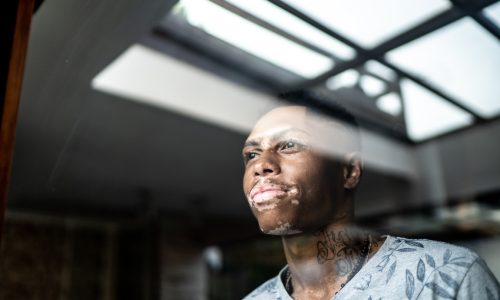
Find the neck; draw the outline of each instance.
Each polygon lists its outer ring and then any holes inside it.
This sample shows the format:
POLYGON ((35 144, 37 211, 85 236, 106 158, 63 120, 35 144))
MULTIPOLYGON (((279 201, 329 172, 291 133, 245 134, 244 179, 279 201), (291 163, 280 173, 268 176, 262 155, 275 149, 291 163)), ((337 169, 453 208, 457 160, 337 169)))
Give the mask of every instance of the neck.
POLYGON ((362 257, 362 249, 366 243, 366 234, 359 230, 351 226, 350 222, 331 224, 319 231, 283 237, 283 243, 285 254, 291 274, 294 295, 301 294, 310 299, 317 298, 319 299, 324 298, 330 299, 336 291, 340 290, 341 286, 352 274, 362 257))

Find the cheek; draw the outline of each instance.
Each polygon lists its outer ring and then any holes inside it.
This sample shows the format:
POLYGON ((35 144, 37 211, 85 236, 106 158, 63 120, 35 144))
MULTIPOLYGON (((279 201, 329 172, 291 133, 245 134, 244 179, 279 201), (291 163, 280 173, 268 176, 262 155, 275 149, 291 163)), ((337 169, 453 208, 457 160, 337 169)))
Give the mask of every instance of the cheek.
POLYGON ((245 170, 243 177, 243 183, 242 181, 243 186, 243 190, 246 196, 248 194, 251 187, 251 176, 249 176, 249 171, 247 170, 245 170))

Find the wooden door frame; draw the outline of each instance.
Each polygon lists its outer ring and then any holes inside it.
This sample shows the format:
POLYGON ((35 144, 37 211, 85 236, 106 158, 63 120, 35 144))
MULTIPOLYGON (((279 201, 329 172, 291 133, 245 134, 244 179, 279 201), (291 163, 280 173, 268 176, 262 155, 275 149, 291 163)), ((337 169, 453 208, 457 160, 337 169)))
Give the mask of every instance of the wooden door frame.
POLYGON ((17 117, 22 88, 22 84, 30 30, 31 22, 35 6, 35 0, 7 0, 0 3, 0 18, 4 21, 0 30, 0 146, 0 242, 2 241, 5 213, 7 204, 8 190, 12 165, 17 117))

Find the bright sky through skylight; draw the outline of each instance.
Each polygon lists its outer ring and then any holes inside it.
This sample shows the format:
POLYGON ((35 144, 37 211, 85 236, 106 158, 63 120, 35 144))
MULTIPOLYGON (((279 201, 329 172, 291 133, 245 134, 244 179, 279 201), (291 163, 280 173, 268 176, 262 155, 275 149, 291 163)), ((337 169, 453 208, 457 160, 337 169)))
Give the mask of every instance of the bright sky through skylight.
POLYGON ((336 40, 314 27, 293 16, 284 10, 276 6, 269 2, 262 0, 254 0, 250 1, 246 0, 227 0, 227 1, 252 14, 270 23, 275 26, 292 34, 304 40, 345 60, 353 58, 355 54, 354 50, 346 45, 336 40))
POLYGON ((359 79, 359 72, 353 69, 349 69, 335 76, 330 78, 326 81, 326 85, 328 89, 334 90, 342 88, 347 88, 354 87, 358 81, 359 79))
POLYGON ((500 113, 500 44, 496 38, 469 18, 464 18, 445 27, 388 53, 388 59, 401 67, 431 83, 443 91, 484 117, 492 117, 500 113))
POLYGON ((413 82, 407 79, 402 79, 401 84, 402 93, 404 104, 405 116, 405 120, 407 128, 407 133, 410 138, 415 141, 419 141, 472 124, 473 119, 472 116, 446 101, 428 90, 413 82))
POLYGON ((485 15, 496 24, 497 27, 500 27, 500 2, 498 2, 489 6, 483 10, 485 15))
POLYGON ((291 5, 347 37, 364 47, 372 48, 398 34, 413 27, 435 15, 451 7, 450 1, 446 0, 379 0, 375 1, 371 0, 310 0, 306 1, 302 0, 282 0, 291 5))
POLYGON ((238 16, 211 2, 204 0, 183 0, 178 4, 182 5, 183 11, 189 23, 224 41, 249 53, 306 78, 312 78, 332 68, 334 64, 333 60, 297 44, 238 16))
POLYGON ((381 110, 391 115, 396 116, 400 115, 402 110, 401 100, 400 99, 399 95, 394 92, 392 92, 384 95, 378 98, 376 102, 377 107, 381 110))
POLYGON ((362 75, 360 79, 360 85, 366 95, 373 97, 378 95, 384 91, 386 87, 386 84, 381 80, 372 76, 368 75, 362 75))

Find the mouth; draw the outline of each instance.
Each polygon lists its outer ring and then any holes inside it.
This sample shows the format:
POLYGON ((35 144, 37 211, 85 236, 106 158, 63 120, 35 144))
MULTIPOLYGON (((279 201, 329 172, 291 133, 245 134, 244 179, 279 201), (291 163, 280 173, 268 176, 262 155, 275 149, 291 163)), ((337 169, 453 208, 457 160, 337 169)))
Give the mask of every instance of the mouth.
POLYGON ((273 201, 282 197, 287 194, 287 189, 283 187, 274 185, 266 186, 255 187, 251 190, 250 194, 250 198, 254 205, 263 205, 273 201))

